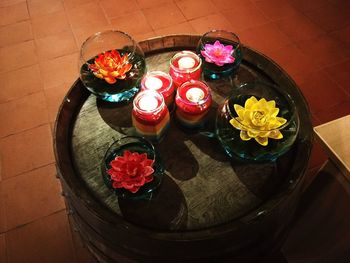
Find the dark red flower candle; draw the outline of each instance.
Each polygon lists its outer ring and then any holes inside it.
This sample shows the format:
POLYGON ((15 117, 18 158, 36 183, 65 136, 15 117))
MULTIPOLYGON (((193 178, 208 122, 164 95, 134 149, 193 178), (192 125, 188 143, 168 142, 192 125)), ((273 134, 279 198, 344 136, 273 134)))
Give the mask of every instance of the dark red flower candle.
POLYGON ((160 71, 151 71, 146 74, 143 78, 141 82, 141 89, 144 90, 154 90, 160 93, 164 97, 165 103, 168 107, 170 107, 174 101, 175 90, 174 88, 173 81, 170 75, 164 72, 160 71))
POLYGON ((162 95, 155 91, 150 90, 146 90, 140 92, 135 98, 133 102, 132 121, 137 133, 151 140, 158 140, 162 137, 169 126, 170 118, 169 112, 167 107, 164 102, 164 99, 162 95))
POLYGON ((193 52, 189 51, 183 51, 176 53, 170 61, 170 68, 169 73, 173 80, 176 86, 179 87, 183 83, 189 80, 193 79, 195 80, 200 79, 201 75, 201 67, 202 63, 201 59, 198 55, 193 52))
POLYGON ((113 188, 123 188, 130 191, 130 192, 135 193, 139 190, 141 186, 153 180, 153 176, 154 170, 153 168, 154 160, 148 158, 146 153, 141 154, 136 152, 132 152, 125 150, 122 156, 116 156, 115 159, 110 162, 110 168, 107 172, 111 178, 113 188))
POLYGON ((176 104, 176 116, 179 122, 183 125, 188 128, 197 128, 203 125, 207 114, 211 105, 212 101, 210 90, 207 84, 204 82, 196 80, 191 80, 184 83, 178 88, 175 100, 176 104))

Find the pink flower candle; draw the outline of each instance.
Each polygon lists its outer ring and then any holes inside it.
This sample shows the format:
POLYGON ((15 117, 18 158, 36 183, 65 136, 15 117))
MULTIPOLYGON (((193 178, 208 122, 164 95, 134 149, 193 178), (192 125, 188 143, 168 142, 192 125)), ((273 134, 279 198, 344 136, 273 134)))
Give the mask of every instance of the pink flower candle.
POLYGON ((207 114, 211 105, 212 101, 210 90, 207 84, 201 81, 195 80, 191 80, 184 83, 178 88, 175 100, 177 108, 176 109, 176 116, 179 123, 188 128, 197 128, 203 126, 207 114))
POLYGON ((183 83, 189 80, 193 79, 195 80, 200 79, 201 73, 201 69, 202 61, 200 57, 193 52, 189 51, 182 51, 177 53, 176 53, 170 61, 170 68, 169 73, 173 80, 176 86, 179 87, 183 83))
POLYGON ((149 90, 145 90, 138 93, 133 102, 132 121, 134 127, 139 135, 143 136, 151 140, 160 140, 169 126, 170 120, 170 115, 168 109, 164 103, 164 99, 162 95, 155 91, 149 90))
POLYGON ((168 107, 169 108, 171 107, 174 101, 175 90, 174 88, 173 81, 170 75, 161 71, 151 71, 146 74, 143 78, 141 82, 141 90, 154 90, 160 93, 164 97, 165 103, 168 107))

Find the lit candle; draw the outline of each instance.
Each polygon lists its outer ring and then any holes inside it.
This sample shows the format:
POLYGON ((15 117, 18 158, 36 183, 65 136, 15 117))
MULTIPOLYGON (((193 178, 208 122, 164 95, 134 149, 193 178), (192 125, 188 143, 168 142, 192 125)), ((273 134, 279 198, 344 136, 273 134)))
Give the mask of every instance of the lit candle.
POLYGON ((201 73, 201 69, 202 61, 200 57, 193 52, 189 51, 183 51, 176 53, 170 61, 170 68, 169 73, 173 80, 176 86, 179 87, 183 83, 189 80, 194 79, 200 79, 201 73))
POLYGON ((143 96, 139 101, 138 105, 141 110, 146 111, 152 111, 158 107, 158 101, 155 97, 149 96, 143 96))
POLYGON ((136 130, 136 133, 151 140, 160 140, 169 126, 170 120, 170 115, 168 109, 165 104, 163 96, 159 93, 155 91, 151 90, 144 90, 137 94, 133 101, 132 122, 136 130))
POLYGON ((194 67, 196 63, 195 59, 194 59, 191 57, 183 57, 178 60, 178 64, 180 69, 190 69, 194 67))
POLYGON ((186 97, 189 101, 198 103, 198 102, 204 98, 204 93, 202 89, 195 87, 190 89, 186 92, 186 97))
POLYGON ((141 90, 155 90, 160 93, 164 97, 165 103, 170 110, 173 106, 175 91, 172 78, 171 79, 170 75, 161 71, 151 71, 146 74, 143 78, 141 82, 141 90))
POLYGON ((178 88, 175 100, 176 104, 176 117, 179 123, 187 128, 198 128, 204 125, 208 111, 209 111, 212 101, 210 90, 207 84, 204 82, 196 80, 191 80, 184 83, 178 88))

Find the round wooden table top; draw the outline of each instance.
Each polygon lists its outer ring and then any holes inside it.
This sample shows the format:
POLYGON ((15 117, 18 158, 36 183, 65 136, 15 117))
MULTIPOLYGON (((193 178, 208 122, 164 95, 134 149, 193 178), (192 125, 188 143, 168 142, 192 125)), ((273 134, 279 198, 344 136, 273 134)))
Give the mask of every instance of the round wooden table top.
MULTIPOLYGON (((61 177, 76 196, 99 217, 108 221, 150 231, 183 235, 187 233, 202 233, 231 224, 254 219, 268 213, 291 191, 300 183, 308 163, 312 141, 312 128, 307 103, 293 80, 280 67, 267 57, 247 47, 243 47, 243 59, 238 72, 234 78, 227 78, 223 80, 207 81, 213 93, 213 103, 208 124, 197 133, 187 133, 174 122, 172 113, 170 128, 162 141, 155 146, 161 157, 165 170, 162 184, 149 200, 130 200, 120 199, 104 185, 101 172, 101 164, 106 151, 113 141, 126 135, 136 134, 131 122, 132 103, 125 105, 118 105, 98 100, 86 90, 79 79, 75 82, 63 102, 56 122, 54 142, 57 164, 61 177), (292 149, 274 162, 266 163, 248 163, 230 159, 224 152, 214 134, 215 118, 218 107, 233 90, 245 82, 263 81, 275 85, 292 96, 297 106, 301 125, 297 139, 292 149)), ((169 60, 178 50, 195 50, 199 36, 168 36, 140 42, 141 46, 146 53, 147 71, 158 70, 169 72, 169 60)))

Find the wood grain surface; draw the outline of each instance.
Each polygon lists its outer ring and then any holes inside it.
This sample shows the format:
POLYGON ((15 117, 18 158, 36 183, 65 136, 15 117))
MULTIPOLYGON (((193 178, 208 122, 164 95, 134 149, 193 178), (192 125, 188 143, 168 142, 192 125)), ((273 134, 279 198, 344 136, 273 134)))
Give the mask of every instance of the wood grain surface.
MULTIPOLYGON (((152 196, 151 201, 138 202, 127 202, 128 206, 124 205, 122 210, 117 196, 104 185, 101 174, 101 164, 105 153, 112 142, 126 135, 136 135, 131 122, 131 104, 120 106, 98 100, 91 94, 82 107, 76 119, 73 132, 72 143, 74 159, 81 176, 89 189, 101 203, 119 215, 130 221, 150 228, 167 229, 202 229, 229 222, 258 207, 274 190, 284 179, 283 174, 278 171, 275 163, 243 165, 239 162, 233 162, 225 156, 218 142, 214 137, 215 120, 217 108, 230 93, 234 89, 243 82, 261 80, 270 81, 268 77, 260 72, 255 68, 243 62, 236 78, 231 78, 220 81, 207 81, 212 91, 213 97, 213 103, 208 124, 198 133, 183 131, 177 124, 172 113, 171 127, 166 136, 156 147, 163 162, 168 180, 172 180, 174 187, 164 188, 169 184, 161 185, 161 192, 169 192, 169 199, 164 199, 156 193, 152 196), (143 209, 139 207, 147 207, 147 215, 143 209), (166 203, 168 208, 164 209, 166 203), (154 205, 149 206, 150 202, 154 205)), ((148 56, 146 60, 149 71, 156 70, 169 71, 169 61, 176 52, 171 51, 148 56)))

